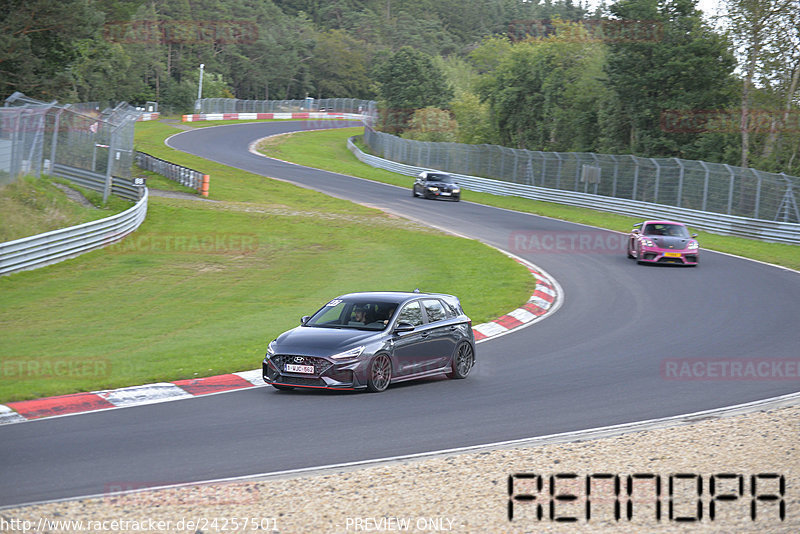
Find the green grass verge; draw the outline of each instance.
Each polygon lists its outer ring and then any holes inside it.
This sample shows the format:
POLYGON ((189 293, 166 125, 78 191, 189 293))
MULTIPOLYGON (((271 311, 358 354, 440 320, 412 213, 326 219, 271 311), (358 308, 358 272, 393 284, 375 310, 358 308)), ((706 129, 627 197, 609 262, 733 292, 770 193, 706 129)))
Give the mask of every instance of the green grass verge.
POLYGON ((131 207, 132 203, 111 195, 104 206, 101 193, 85 189, 74 184, 65 179, 43 176, 38 178, 27 176, 0 187, 0 243, 76 225, 108 217, 131 207), (62 184, 81 192, 96 208, 86 207, 68 198, 64 191, 55 186, 53 182, 62 184))
MULTIPOLYGON (((371 167, 358 161, 346 147, 346 138, 363 133, 362 128, 351 128, 289 134, 265 140, 258 149, 267 155, 300 164, 410 188, 414 178, 371 167)), ((624 232, 629 231, 640 219, 588 209, 526 199, 520 197, 495 195, 462 190, 462 199, 469 201, 624 232)), ((702 248, 729 253, 800 270, 800 246, 787 244, 767 243, 751 239, 729 236, 723 236, 702 231, 696 231, 702 248)))
POLYGON ((212 196, 246 201, 207 202, 151 197, 147 219, 137 231, 117 245, 38 270, 0 277, 0 402, 190 378, 258 368, 269 341, 334 296, 349 291, 422 289, 457 294, 475 323, 492 319, 527 301, 536 283, 526 270, 497 251, 475 241, 450 236, 370 208, 176 152, 164 146, 162 140, 178 130, 163 124, 146 122, 137 125, 137 146, 148 146, 149 154, 212 173, 212 196))

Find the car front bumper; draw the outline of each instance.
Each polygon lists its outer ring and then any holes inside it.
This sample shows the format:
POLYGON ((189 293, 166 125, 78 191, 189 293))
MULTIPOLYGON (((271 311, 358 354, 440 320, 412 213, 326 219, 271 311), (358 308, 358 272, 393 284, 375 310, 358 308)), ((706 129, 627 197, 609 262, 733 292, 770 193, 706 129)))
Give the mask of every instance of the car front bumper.
POLYGON ((654 247, 643 247, 639 255, 638 261, 652 263, 690 265, 697 265, 699 261, 699 249, 688 249, 679 251, 668 249, 662 249, 654 247))
POLYGON ((262 363, 262 378, 267 384, 294 387, 345 390, 366 389, 366 382, 363 378, 366 372, 366 362, 360 359, 343 363, 335 362, 319 357, 306 357, 306 359, 313 359, 314 373, 306 373, 290 372, 285 369, 285 360, 288 356, 276 355, 271 358, 266 356, 262 363))

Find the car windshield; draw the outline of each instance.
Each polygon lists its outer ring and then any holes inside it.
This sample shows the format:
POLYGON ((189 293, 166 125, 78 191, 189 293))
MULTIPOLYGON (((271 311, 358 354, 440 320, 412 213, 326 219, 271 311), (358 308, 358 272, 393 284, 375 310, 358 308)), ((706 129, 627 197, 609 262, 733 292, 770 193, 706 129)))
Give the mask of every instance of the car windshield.
POLYGON ((365 300, 335 299, 328 303, 306 322, 305 326, 321 328, 342 328, 379 331, 387 327, 397 307, 396 303, 365 300))
POLYGON ((450 175, 440 174, 431 174, 427 176, 427 181, 439 182, 446 183, 455 183, 454 179, 450 175))
POLYGON ((688 230, 685 226, 675 224, 651 223, 645 226, 644 234, 652 236, 666 236, 686 238, 690 237, 688 230))

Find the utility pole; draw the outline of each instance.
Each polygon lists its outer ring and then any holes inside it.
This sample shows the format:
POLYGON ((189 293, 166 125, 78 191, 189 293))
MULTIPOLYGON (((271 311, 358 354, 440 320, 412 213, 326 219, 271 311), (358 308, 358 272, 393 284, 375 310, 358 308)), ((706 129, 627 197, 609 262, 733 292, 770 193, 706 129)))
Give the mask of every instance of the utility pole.
POLYGON ((203 76, 204 68, 204 64, 200 64, 200 70, 198 90, 198 94, 195 108, 198 112, 201 106, 200 101, 202 97, 203 76))

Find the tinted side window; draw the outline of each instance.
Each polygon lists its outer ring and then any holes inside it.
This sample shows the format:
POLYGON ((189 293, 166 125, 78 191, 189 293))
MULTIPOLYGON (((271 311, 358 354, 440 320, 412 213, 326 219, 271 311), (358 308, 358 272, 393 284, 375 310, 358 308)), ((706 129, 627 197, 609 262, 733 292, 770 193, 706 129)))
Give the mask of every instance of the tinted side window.
POLYGON ((408 304, 403 308, 398 316, 398 322, 406 322, 416 326, 422 325, 423 323, 421 309, 419 301, 415 301, 408 304))
POLYGON ((429 322, 434 322, 442 320, 446 318, 446 312, 439 300, 430 299, 428 300, 424 300, 423 302, 429 322))

